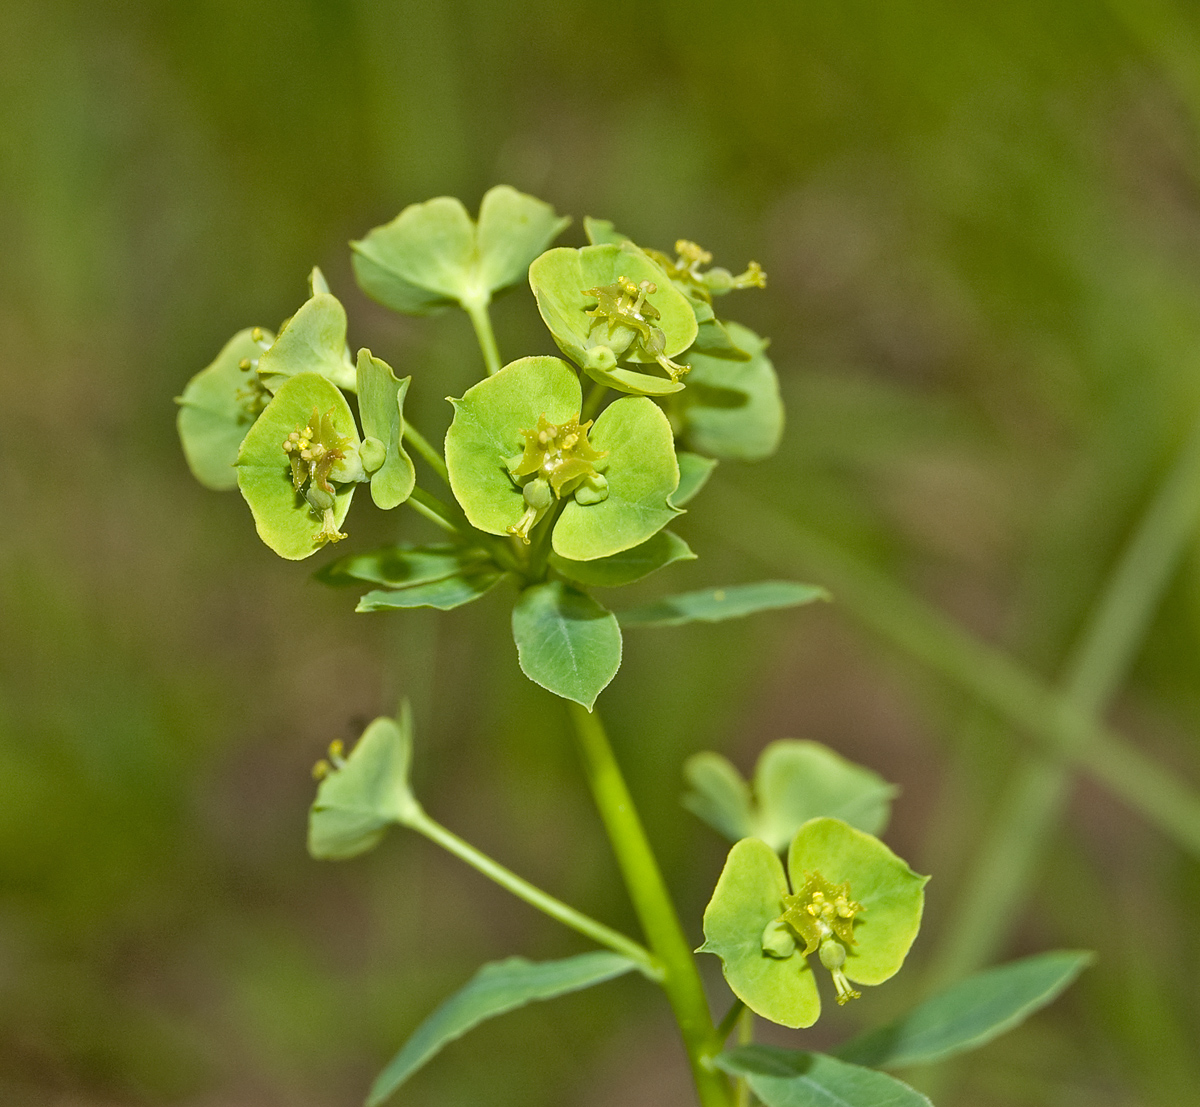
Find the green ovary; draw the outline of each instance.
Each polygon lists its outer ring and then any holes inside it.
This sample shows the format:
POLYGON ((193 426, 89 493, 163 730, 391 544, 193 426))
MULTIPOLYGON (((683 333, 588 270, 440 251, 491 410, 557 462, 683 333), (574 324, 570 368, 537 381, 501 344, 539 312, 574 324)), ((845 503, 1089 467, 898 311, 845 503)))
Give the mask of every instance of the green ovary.
POLYGON ((817 951, 822 965, 830 971, 837 991, 837 1002, 842 1005, 861 994, 852 988, 843 970, 847 955, 847 947, 854 945, 853 924, 856 915, 863 911, 862 905, 850 898, 849 884, 834 885, 818 872, 806 873, 804 886, 798 894, 783 896, 783 914, 769 926, 764 934, 764 953, 776 957, 781 956, 778 935, 780 925, 786 925, 804 945, 800 952, 805 956, 817 951))
POLYGON ((586 436, 593 422, 579 423, 578 415, 560 424, 551 423, 541 414, 535 429, 520 431, 525 443, 523 453, 508 463, 510 475, 522 489, 526 507, 520 520, 506 530, 528 544, 530 531, 548 510, 554 500, 576 493, 579 503, 596 503, 607 497, 607 481, 599 470, 607 453, 593 449, 586 436))

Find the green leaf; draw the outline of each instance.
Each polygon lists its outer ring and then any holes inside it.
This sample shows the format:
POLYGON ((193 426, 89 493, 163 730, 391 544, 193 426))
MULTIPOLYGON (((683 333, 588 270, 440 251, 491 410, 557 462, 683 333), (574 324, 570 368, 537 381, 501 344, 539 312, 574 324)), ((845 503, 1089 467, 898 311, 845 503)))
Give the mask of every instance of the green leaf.
POLYGON ((680 471, 680 479, 679 486, 669 499, 673 507, 681 508, 696 496, 703 488, 718 463, 715 459, 684 451, 677 451, 676 456, 680 471))
POLYGON ((480 598, 509 574, 490 566, 464 570, 454 575, 433 581, 396 589, 373 590, 363 595, 355 609, 358 613, 427 607, 443 610, 450 610, 480 598))
POLYGON ((271 347, 259 358, 257 370, 259 379, 270 392, 275 393, 287 379, 302 373, 319 374, 343 390, 354 392, 357 378, 355 367, 349 360, 346 345, 347 322, 345 310, 338 300, 328 293, 318 293, 305 302, 283 326, 271 347))
POLYGON ((177 402, 180 406, 176 423, 187 462, 195 478, 204 486, 218 492, 237 488, 237 475, 234 467, 239 447, 261 408, 255 397, 256 379, 252 372, 239 368, 243 360, 256 361, 273 338, 259 328, 247 328, 229 340, 211 364, 191 378, 177 402), (261 335, 261 342, 252 336, 261 335))
POLYGON ((929 1064, 983 1045, 1011 1029, 1054 1000, 1095 957, 1091 952, 1056 951, 1036 955, 980 972, 935 995, 892 1023, 858 1037, 837 1051, 842 1059, 878 1067, 900 1067, 929 1064))
POLYGON ((732 841, 751 836, 763 839, 778 852, 784 850, 804 823, 820 816, 835 817, 867 833, 878 834, 885 828, 896 789, 874 772, 850 762, 816 742, 785 739, 770 743, 758 759, 753 792, 732 764, 716 753, 700 753, 685 761, 684 773, 693 790, 684 796, 684 806, 732 841))
POLYGON ((331 769, 321 782, 310 813, 308 847, 312 856, 319 859, 339 860, 355 856, 375 846, 392 823, 405 825, 422 811, 409 786, 412 739, 411 716, 406 703, 399 720, 382 717, 371 722, 342 766, 331 769))
POLYGON ((616 230, 612 221, 585 216, 583 221, 585 232, 590 244, 595 245, 611 244, 618 245, 629 240, 628 236, 622 234, 616 230))
POLYGON ((375 438, 386 447, 386 456, 382 466, 370 474, 371 498, 380 509, 390 510, 407 500, 415 485, 415 468, 403 445, 404 422, 403 403, 412 377, 398 380, 388 364, 375 357, 366 349, 360 349, 357 360, 357 386, 359 410, 363 436, 375 438))
POLYGON ((766 342, 747 328, 735 323, 728 323, 729 334, 736 344, 750 353, 750 360, 742 362, 702 353, 688 352, 687 359, 691 369, 686 379, 687 389, 674 401, 684 424, 683 436, 690 449, 717 457, 746 461, 760 460, 773 454, 778 446, 783 432, 784 410, 774 367, 766 355, 766 342))
POLYGON ((621 634, 615 617, 591 597, 562 582, 553 581, 528 587, 521 595, 512 613, 512 630, 521 669, 531 680, 559 696, 579 703, 590 710, 599 694, 615 676, 621 661, 621 634))
POLYGON ((609 405, 598 418, 589 435, 592 446, 607 453, 604 472, 609 493, 602 502, 584 505, 573 500, 566 504, 553 530, 553 548, 560 556, 573 561, 589 561, 621 552, 642 544, 681 512, 668 502, 678 485, 679 475, 670 424, 660 408, 645 397, 625 397, 609 405))
POLYGON ((714 1059, 719 1068, 733 1076, 745 1078, 750 1088, 766 1107, 932 1107, 926 1097, 893 1077, 822 1054, 788 1050, 765 1045, 747 1045, 723 1052, 714 1059))
MULTIPOLYGON (((259 537, 278 554, 290 560, 301 560, 317 552, 325 542, 320 514, 312 510, 302 494, 294 490, 289 461, 281 445, 292 431, 307 424, 314 410, 323 415, 329 412, 338 433, 349 439, 355 452, 360 442, 352 414, 342 393, 324 377, 314 373, 302 373, 286 379, 243 440, 236 461, 238 484, 253 514, 259 537)), ((348 511, 355 484, 346 482, 336 493, 331 523, 340 528, 348 511)))
POLYGON ((425 314, 456 302, 469 291, 473 293, 472 270, 476 256, 475 229, 465 208, 457 198, 440 197, 406 207, 391 223, 373 229, 362 241, 351 241, 353 267, 358 284, 369 297, 394 310, 411 314, 425 314))
POLYGON ((479 283, 490 292, 505 288, 525 278, 530 265, 571 222, 570 217, 558 217, 551 205, 519 192, 506 184, 492 187, 484 196, 481 204, 478 227, 479 283))
POLYGON ((646 301, 661 314, 654 322, 666 338, 662 354, 672 359, 693 343, 697 325, 690 303, 677 290, 660 268, 631 242, 583 247, 579 250, 563 247, 545 252, 530 265, 529 277, 542 317, 560 349, 599 382, 620 391, 640 395, 665 395, 682 390, 683 384, 658 373, 617 367, 618 357, 637 363, 654 363, 656 359, 639 343, 637 330, 621 325, 610 328, 605 321, 587 313, 596 306, 596 297, 586 290, 612 285, 622 276, 637 284, 648 280, 658 289, 646 301))
POLYGON ((373 229, 363 240, 352 242, 354 275, 365 292, 380 303, 403 313, 426 314, 455 303, 486 306, 494 292, 521 280, 533 260, 570 222, 557 216, 548 204, 501 184, 484 195, 477 228, 459 199, 444 197, 408 206, 389 224, 373 229))
POLYGON ((508 473, 507 462, 523 448, 522 430, 536 428, 539 415, 556 424, 578 416, 582 405, 582 390, 576 373, 563 360, 552 357, 527 357, 512 363, 470 388, 461 399, 453 400, 455 415, 445 439, 445 455, 451 488, 471 525, 488 533, 502 535, 518 523, 526 507, 522 492, 508 473))
POLYGON ((764 581, 674 595, 649 604, 619 612, 618 619, 623 627, 659 627, 674 626, 697 621, 717 622, 770 610, 785 608, 829 599, 828 593, 818 586, 782 581, 764 581))
POLYGON ((727 328, 736 324, 727 324, 716 318, 709 304, 692 299, 693 306, 697 313, 698 331, 696 339, 684 359, 690 362, 696 353, 710 357, 744 362, 752 360, 752 352, 738 345, 727 328), (702 312, 701 306, 708 308, 707 314, 702 312))
POLYGON ((755 832, 756 814, 750 788, 735 767, 723 756, 710 752, 700 752, 685 760, 683 771, 685 779, 692 789, 684 795, 682 802, 685 807, 732 842, 736 842, 744 838, 759 837, 755 832))
POLYGON ((807 959, 797 954, 783 960, 768 956, 763 949, 763 931, 783 912, 783 897, 790 892, 782 864, 776 852, 759 839, 747 838, 737 842, 731 850, 703 918, 705 941, 699 951, 716 954, 721 960, 724 976, 731 989, 752 1011, 776 1023, 793 1028, 812 1026, 820 1015, 820 1000, 812 969, 807 959))
POLYGON ((806 822, 790 844, 787 866, 793 889, 802 888, 808 872, 818 872, 833 885, 849 884, 850 898, 862 905, 862 913, 854 918, 854 943, 848 950, 843 972, 850 980, 867 985, 879 985, 900 970, 919 929, 924 901, 923 887, 929 878, 915 873, 881 841, 837 819, 821 817, 806 822))
POLYGON ((438 581, 465 571, 479 568, 490 562, 490 554, 477 547, 446 543, 434 545, 385 547, 365 553, 353 554, 337 559, 316 572, 315 577, 323 583, 335 585, 350 585, 359 582, 378 584, 391 588, 401 588, 438 581))
POLYGON ((681 560, 694 560, 696 556, 684 540, 667 530, 661 530, 648 540, 628 550, 606 557, 589 561, 573 561, 551 552, 548 563, 558 572, 575 582, 593 587, 615 587, 633 583, 668 565, 681 560))
POLYGON ((533 1001, 550 999, 599 984, 637 968, 636 963, 618 954, 606 951, 595 951, 557 961, 536 963, 517 957, 486 965, 459 991, 441 1004, 418 1028, 373 1084, 367 1099, 367 1107, 377 1107, 445 1046, 486 1020, 519 1008, 533 1001))

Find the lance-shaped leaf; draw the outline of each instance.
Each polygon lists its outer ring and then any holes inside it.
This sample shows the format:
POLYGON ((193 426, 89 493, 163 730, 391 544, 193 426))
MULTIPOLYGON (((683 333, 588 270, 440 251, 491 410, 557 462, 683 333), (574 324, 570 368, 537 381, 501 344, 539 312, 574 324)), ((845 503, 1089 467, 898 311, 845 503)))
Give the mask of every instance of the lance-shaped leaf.
POLYGON ((383 446, 385 453, 383 463, 370 474, 371 498, 380 509, 390 510, 407 500, 415 484, 415 468, 403 445, 404 422, 403 404, 412 377, 398 380, 388 364, 372 355, 369 350, 360 349, 357 360, 357 388, 360 417, 364 439, 373 439, 383 446))
POLYGON ((769 743, 757 762, 753 792, 731 763, 717 753, 699 753, 685 761, 684 774, 692 789, 684 798, 684 806, 732 841, 751 836, 763 839, 778 852, 785 850, 800 827, 812 818, 829 815, 870 834, 880 834, 886 826, 896 788, 870 770, 849 761, 817 742, 786 739, 769 743))
POLYGON ((552 552, 548 561, 554 569, 571 580, 592 587, 615 587, 630 584, 672 563, 683 560, 694 560, 696 556, 684 540, 667 530, 661 530, 648 540, 625 551, 592 561, 573 561, 552 552))
POLYGON ((438 581, 490 563, 490 556, 487 551, 475 546, 448 543, 416 546, 408 545, 390 546, 363 553, 348 555, 331 562, 316 573, 315 577, 324 583, 335 585, 351 585, 361 582, 381 585, 390 588, 404 588, 438 581))
POLYGON ((176 423, 187 462, 195 478, 204 486, 218 492, 237 488, 237 476, 234 466, 241 442, 269 398, 259 384, 252 367, 274 338, 260 328, 247 328, 229 340, 211 364, 191 378, 177 402, 180 406, 176 423))
POLYGON ((820 1014, 820 1000, 808 954, 815 954, 834 979, 840 1004, 857 996, 849 982, 878 985, 900 969, 920 925, 925 878, 914 873, 879 840, 835 819, 817 818, 803 825, 789 848, 788 880, 775 850, 758 838, 745 838, 733 846, 704 917, 705 951, 719 955, 727 982, 748 1007, 764 1017, 792 1028, 812 1025, 820 1014))
POLYGON ((730 322, 726 327, 735 343, 750 354, 749 360, 741 362, 709 353, 689 352, 688 359, 691 371, 687 379, 688 389, 673 402, 684 425, 683 437, 690 449, 712 456, 745 461, 760 460, 773 454, 778 447, 783 432, 784 410, 774 367, 765 352, 767 343, 747 328, 730 322))
POLYGON ((530 266, 529 277, 542 317, 560 349, 597 381, 615 389, 636 395, 665 395, 682 390, 684 384, 665 372, 618 366, 618 359, 649 366, 663 358, 670 360, 693 344, 697 326, 692 308, 657 265, 630 242, 615 245, 588 246, 581 249, 559 248, 545 252, 530 266), (635 287, 645 282, 656 290, 644 297, 645 307, 634 317, 604 312, 606 301, 591 289, 613 289, 623 280, 635 287))
POLYGON ((411 585, 403 588, 375 590, 366 593, 355 608, 356 612, 368 612, 409 609, 419 607, 430 607, 441 610, 451 610, 480 598, 509 575, 489 564, 465 569, 453 575, 434 581, 411 585))
POLYGON ((670 425, 660 408, 645 397, 627 397, 613 402, 602 412, 590 434, 591 445, 606 454, 604 474, 607 482, 607 497, 600 502, 584 504, 577 501, 567 503, 553 530, 553 548, 560 556, 577 562, 606 557, 642 544, 681 512, 669 502, 680 481, 670 425))
POLYGON ((317 373, 346 391, 354 392, 357 378, 355 366, 349 359, 346 343, 347 321, 345 309, 332 294, 319 292, 307 300, 290 319, 285 322, 271 347, 259 358, 257 370, 260 381, 270 392, 275 393, 287 379, 302 373, 317 373))
POLYGON ((738 1047, 719 1054, 715 1060, 718 1067, 731 1075, 745 1079, 751 1090, 766 1107, 931 1107, 929 1099, 894 1077, 825 1055, 756 1044, 738 1047))
POLYGON ((828 593, 818 586, 782 581, 764 581, 673 595, 649 604, 617 612, 622 627, 668 627, 697 621, 717 622, 770 610, 786 608, 829 599, 828 593))
POLYGON ((453 304, 485 306, 494 293, 522 279, 531 263, 570 222, 557 216, 550 205, 501 184, 484 195, 477 227, 459 200, 445 196, 408 206, 390 223, 374 229, 361 241, 352 242, 354 272, 361 287, 372 298, 394 310, 411 314, 425 314, 453 304))
POLYGON ((319 419, 327 418, 333 432, 345 445, 346 464, 356 460, 359 440, 352 413, 342 393, 324 377, 314 373, 302 373, 285 381, 244 438, 236 462, 238 484, 253 514, 257 531, 264 542, 282 557, 296 561, 308 557, 333 538, 348 512, 357 476, 334 469, 329 475, 335 489, 331 506, 324 512, 314 507, 294 485, 293 470, 283 444, 296 429, 308 426, 315 410, 319 419), (339 482, 342 476, 353 478, 339 482))
POLYGON ((1095 957, 1087 951, 1054 951, 1033 956, 977 973, 927 1000, 893 1022, 862 1035, 836 1051, 843 1059, 866 1065, 896 1068, 934 1063, 981 1046, 1023 1022, 1030 1015, 1052 1002, 1095 957))
POLYGON ((682 508, 701 491, 718 463, 715 459, 703 457, 697 454, 685 451, 677 451, 676 456, 680 471, 680 479, 679 486, 669 499, 673 506, 682 508))
POLYGON ((512 612, 512 632, 517 648, 520 667, 529 679, 559 696, 579 703, 590 710, 599 694, 612 680, 620 666, 622 647, 620 630, 613 615, 590 596, 560 581, 552 581, 527 588, 521 595, 512 612))
POLYGON ((536 963, 517 957, 486 965, 459 991, 442 1003, 417 1029, 376 1080, 367 1098, 367 1107, 377 1107, 443 1048, 486 1020, 520 1008, 531 1002, 550 999, 599 984, 638 968, 634 961, 613 952, 595 951, 557 961, 536 963))
POLYGON ((412 739, 411 715, 406 704, 398 721, 381 716, 369 725, 349 755, 343 760, 334 753, 335 762, 320 783, 310 814, 308 842, 309 851, 315 858, 337 860, 352 857, 374 847, 392 823, 406 825, 422 813, 409 785, 412 739))

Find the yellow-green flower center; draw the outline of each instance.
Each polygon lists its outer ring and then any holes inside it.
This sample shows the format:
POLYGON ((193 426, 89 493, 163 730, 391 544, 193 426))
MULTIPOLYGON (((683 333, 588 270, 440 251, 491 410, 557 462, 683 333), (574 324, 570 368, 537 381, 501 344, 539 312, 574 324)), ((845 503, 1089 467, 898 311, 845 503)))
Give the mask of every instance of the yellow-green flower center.
POLYGON ((666 339, 665 333, 653 323, 662 315, 647 298, 657 292, 657 284, 645 279, 638 284, 623 274, 614 283, 582 290, 584 294, 597 299, 597 305, 585 312, 593 319, 592 328, 601 322, 606 322, 608 337, 612 337, 616 328, 625 327, 635 332, 635 340, 646 354, 654 358, 668 373, 672 382, 687 372, 689 367, 675 363, 665 355, 666 339))
POLYGON ((331 471, 337 463, 346 459, 351 437, 339 434, 334 424, 332 410, 322 416, 315 407, 307 425, 293 429, 281 445, 290 462, 293 487, 298 492, 303 491, 310 508, 322 518, 322 528, 313 535, 314 542, 338 541, 347 536, 337 530, 334 509, 336 490, 329 480, 331 471))

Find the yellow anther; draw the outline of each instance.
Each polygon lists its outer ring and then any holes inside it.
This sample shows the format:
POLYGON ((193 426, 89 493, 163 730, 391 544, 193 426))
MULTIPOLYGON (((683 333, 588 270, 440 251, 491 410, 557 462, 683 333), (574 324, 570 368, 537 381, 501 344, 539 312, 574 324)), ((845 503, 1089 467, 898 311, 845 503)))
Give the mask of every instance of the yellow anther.
POLYGON ((313 778, 319 781, 324 779, 332 771, 332 767, 327 760, 321 759, 313 766, 312 773, 313 778))

